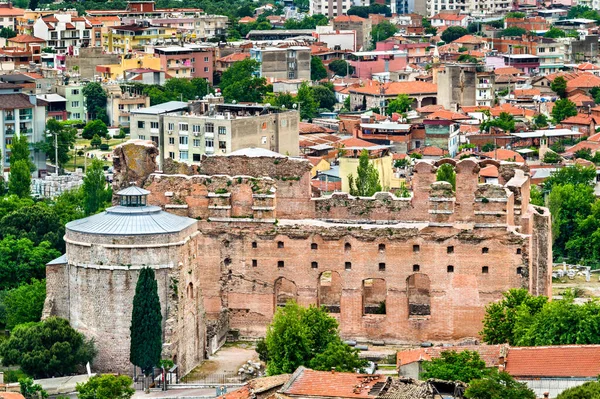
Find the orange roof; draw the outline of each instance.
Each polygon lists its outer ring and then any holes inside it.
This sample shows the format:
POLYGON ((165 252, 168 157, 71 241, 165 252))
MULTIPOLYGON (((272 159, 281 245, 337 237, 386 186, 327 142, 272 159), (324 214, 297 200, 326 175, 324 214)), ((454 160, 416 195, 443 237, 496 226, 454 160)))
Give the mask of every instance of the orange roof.
POLYGON ((382 84, 376 81, 370 81, 364 86, 350 89, 351 92, 370 95, 380 95, 382 91, 381 88, 383 85, 383 91, 384 95, 391 96, 391 95, 395 96, 399 94, 422 94, 424 93, 437 95, 437 84, 419 81, 399 82, 391 82, 382 84))
POLYGON ((45 41, 46 40, 29 35, 22 34, 6 40, 9 42, 20 43, 44 43, 45 41))
POLYGON ((429 105, 417 108, 416 111, 422 113, 431 113, 445 109, 443 106, 438 104, 439 105, 431 104, 433 105, 429 105))
POLYGON ((586 115, 582 114, 578 114, 578 115, 567 118, 562 121, 561 124, 574 124, 585 125, 589 125, 591 124, 593 120, 591 116, 586 115))
POLYGON ((311 156, 307 156, 306 158, 313 166, 317 166, 323 159, 322 157, 311 156))
POLYGON ((421 348, 412 350, 401 351, 397 353, 397 365, 400 366, 406 365, 421 360, 429 360, 440 356, 442 351, 452 351, 461 352, 467 350, 478 352, 481 358, 485 362, 487 367, 497 367, 499 364, 500 353, 502 346, 500 345, 468 345, 464 346, 440 347, 421 348))
POLYGON ((588 105, 593 105, 594 103, 594 99, 584 94, 580 93, 575 93, 567 98, 577 105, 576 106, 580 107, 588 105))
POLYGON ((588 62, 586 62, 577 66, 577 69, 580 70, 584 71, 591 70, 600 70, 600 66, 595 65, 588 62))
POLYGON ((564 154, 573 154, 578 151, 584 149, 590 149, 593 154, 599 150, 600 150, 600 142, 596 141, 583 140, 576 144, 568 148, 564 151, 564 154))
POLYGON ((479 175, 485 177, 498 177, 499 175, 498 168, 493 165, 490 165, 480 170, 479 175))
POLYGON ((506 360, 506 371, 513 376, 524 377, 591 377, 596 378, 600 373, 600 345, 568 345, 566 346, 550 346, 510 348, 506 360))
POLYGON ((12 7, 0 7, 0 16, 23 16, 25 12, 25 10, 20 8, 12 7))
POLYGON ((361 22, 365 21, 365 19, 361 17, 354 15, 339 15, 341 16, 337 16, 334 20, 334 22, 361 22))
POLYGON ((0 394, 0 399, 25 399, 25 398, 22 394, 14 392, 3 392, 1 393, 0 394))
POLYGON ((65 24, 65 28, 68 29, 76 29, 76 27, 72 24, 68 22, 66 23, 65 24))
POLYGON ((440 13, 430 18, 433 19, 438 19, 448 21, 461 21, 466 18, 466 15, 456 14, 446 14, 440 13))
POLYGON ((484 153, 482 155, 493 159, 505 161, 521 162, 525 162, 524 158, 518 153, 514 151, 505 149, 496 149, 496 150, 484 153))
POLYGON ((600 142, 600 133, 595 133, 597 134, 591 135, 591 136, 587 138, 587 142, 588 141, 600 142))
POLYGON ((50 15, 42 17, 42 20, 46 22, 55 22, 55 23, 59 22, 57 18, 53 15, 50 15))
POLYGON ((523 72, 522 71, 514 67, 502 67, 494 69, 494 73, 497 75, 519 75, 523 72))
POLYGON ((540 95, 541 93, 539 89, 516 89, 518 90, 514 90, 514 95, 517 96, 533 96, 540 95))
POLYGON ((252 17, 247 16, 242 18, 237 22, 242 24, 247 23, 256 22, 256 18, 252 18, 252 17))
POLYGON ((499 116, 503 112, 509 113, 514 116, 532 116, 536 113, 531 110, 526 110, 522 108, 506 103, 505 103, 491 109, 490 111, 491 115, 495 117, 499 116))
POLYGON ((490 111, 490 107, 488 106, 461 106, 461 110, 466 113, 476 112, 480 112, 486 110, 490 111))
POLYGON ((591 88, 595 87, 600 86, 600 77, 597 76, 590 73, 584 73, 579 76, 571 80, 567 81, 567 88, 591 88))
POLYGON ((226 56, 217 59, 218 62, 229 63, 245 60, 245 59, 250 57, 250 53, 233 53, 226 56))
POLYGON ((280 391, 285 395, 290 395, 308 397, 313 396, 347 398, 374 398, 378 396, 379 390, 373 389, 376 383, 381 382, 385 382, 386 376, 376 374, 372 375, 349 373, 322 371, 316 371, 300 366, 294 373, 290 380, 280 391))
POLYGON ((453 43, 474 44, 480 44, 486 42, 483 38, 472 35, 465 35, 453 41, 453 43))
POLYGON ((479 125, 461 124, 459 128, 459 131, 462 133, 475 133, 479 131, 479 125))
POLYGON ((589 167, 591 166, 595 167, 595 164, 591 161, 584 159, 580 158, 576 158, 574 162, 577 166, 578 165, 585 167, 589 167))
POLYGON ((432 120, 438 119, 451 120, 460 120, 471 119, 471 117, 466 115, 450 111, 444 110, 439 110, 427 116, 427 119, 432 120))
POLYGON ((322 133, 331 133, 335 132, 333 130, 316 124, 303 122, 299 122, 299 133, 301 134, 322 133))
POLYGON ((357 138, 353 137, 351 138, 345 139, 338 142, 339 146, 348 147, 361 147, 365 148, 375 146, 377 145, 364 140, 357 138))

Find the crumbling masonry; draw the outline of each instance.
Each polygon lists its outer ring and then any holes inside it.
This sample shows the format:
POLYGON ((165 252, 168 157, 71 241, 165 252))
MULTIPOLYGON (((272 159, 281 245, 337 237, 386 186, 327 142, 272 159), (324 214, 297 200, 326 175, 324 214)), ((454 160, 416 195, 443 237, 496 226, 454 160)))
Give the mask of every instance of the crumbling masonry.
POLYGON ((150 191, 149 202, 167 211, 196 220, 191 229, 172 239, 133 237, 112 240, 77 237, 67 228, 67 260, 48 265, 48 296, 45 312, 68 318, 76 328, 95 338, 101 351, 94 366, 105 371, 132 371, 128 361, 131 304, 139 266, 154 265, 161 270, 159 288, 165 319, 165 355, 174 359, 186 373, 207 353, 212 353, 223 343, 228 333, 235 332, 241 339, 262 337, 277 307, 292 298, 304 305, 323 305, 339 320, 342 337, 360 340, 393 342, 452 341, 478 336, 486 303, 500 299, 503 291, 520 286, 537 295, 551 295, 551 258, 550 215, 547 209, 529 204, 530 179, 526 166, 468 159, 418 163, 414 168, 413 193, 408 199, 381 192, 370 198, 356 198, 343 193, 317 198, 311 197, 310 164, 304 160, 247 151, 244 155, 214 156, 204 159, 198 168, 169 162, 162 173, 155 172, 156 149, 148 142, 130 142, 115 148, 115 191, 133 182, 150 191), (456 168, 456 190, 447 182, 436 182, 436 170, 443 162, 456 168), (499 169, 499 184, 479 184, 479 169, 491 164, 499 169), (171 243, 168 249, 158 246, 162 243, 171 243))

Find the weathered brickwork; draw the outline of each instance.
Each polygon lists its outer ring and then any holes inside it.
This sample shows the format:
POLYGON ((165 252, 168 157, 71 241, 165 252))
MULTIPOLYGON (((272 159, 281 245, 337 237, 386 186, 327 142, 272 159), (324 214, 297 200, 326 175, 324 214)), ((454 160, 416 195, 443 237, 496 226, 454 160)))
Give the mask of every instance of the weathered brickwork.
MULTIPOLYGON (((150 192, 149 203, 162 206, 167 211, 197 219, 197 223, 176 240, 181 243, 166 250, 152 246, 147 238, 131 238, 130 247, 143 243, 145 249, 97 248, 112 242, 99 240, 89 247, 67 242, 68 267, 48 266, 48 288, 54 314, 67 315, 78 328, 95 337, 103 348, 111 345, 127 354, 129 317, 137 270, 111 270, 104 265, 152 265, 159 269, 161 302, 165 305, 165 354, 176 358, 183 372, 189 370, 205 353, 213 353, 231 330, 248 339, 263 336, 277 306, 292 298, 304 305, 323 305, 339 320, 341 333, 346 338, 392 342, 451 341, 478 336, 486 303, 499 299, 508 288, 525 287, 533 293, 548 295, 551 291, 551 263, 550 216, 547 209, 529 205, 529 170, 518 165, 476 160, 420 162, 415 166, 411 198, 398 198, 388 193, 379 193, 371 198, 356 198, 342 193, 312 199, 309 162, 303 160, 267 157, 223 156, 206 158, 198 168, 168 167, 179 174, 153 173, 150 160, 136 161, 141 167, 129 167, 121 158, 114 161, 127 171, 150 192), (456 169, 456 190, 447 182, 436 182, 437 167, 448 162, 456 169), (479 169, 490 164, 498 168, 500 185, 479 184, 479 169), (88 267, 96 259, 103 259, 103 267, 88 267), (117 320, 106 322, 108 308, 117 320)), ((140 143, 127 143, 115 155, 139 152, 140 143)), ((67 239, 87 243, 93 238, 79 237, 67 230, 67 239)), ((127 178, 116 179, 115 191, 126 184, 127 178)), ((101 365, 107 365, 113 352, 108 352, 101 365)), ((155 157, 153 150, 145 150, 149 157, 155 157)))

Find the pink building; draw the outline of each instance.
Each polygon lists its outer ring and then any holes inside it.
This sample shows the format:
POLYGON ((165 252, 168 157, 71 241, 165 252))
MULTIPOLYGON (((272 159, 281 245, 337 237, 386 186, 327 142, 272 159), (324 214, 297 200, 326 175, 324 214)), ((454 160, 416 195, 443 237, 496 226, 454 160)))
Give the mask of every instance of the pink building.
POLYGON ((354 68, 354 76, 364 79, 371 79, 373 74, 385 72, 396 71, 404 69, 408 63, 408 56, 407 51, 403 50, 394 49, 394 43, 388 42, 378 42, 376 48, 377 50, 352 53, 349 62, 354 68))
POLYGON ((206 79, 212 84, 213 80, 214 66, 214 54, 211 48, 197 47, 170 46, 166 47, 155 48, 155 54, 160 58, 161 68, 164 71, 171 77, 178 78, 202 78, 206 79))

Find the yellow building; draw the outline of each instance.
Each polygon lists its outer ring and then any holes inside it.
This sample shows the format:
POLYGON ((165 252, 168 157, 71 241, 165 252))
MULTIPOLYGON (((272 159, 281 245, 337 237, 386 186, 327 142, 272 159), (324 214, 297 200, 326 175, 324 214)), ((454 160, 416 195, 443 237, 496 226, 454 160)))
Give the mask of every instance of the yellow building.
POLYGON ((136 50, 143 50, 146 45, 166 43, 177 43, 181 38, 181 33, 178 33, 176 28, 159 26, 152 26, 146 23, 141 24, 135 24, 110 27, 107 33, 103 35, 103 48, 105 51, 126 54, 136 50))
POLYGON ((393 173, 392 157, 387 146, 380 146, 375 145, 367 147, 344 147, 343 155, 339 159, 339 175, 342 180, 342 192, 350 192, 349 181, 348 176, 352 175, 356 181, 357 175, 357 171, 360 159, 360 155, 363 149, 369 151, 369 163, 375 166, 379 173, 379 180, 383 191, 391 189, 393 173))
POLYGON ((331 164, 326 160, 320 157, 307 157, 312 166, 311 173, 311 177, 315 177, 316 176, 318 172, 322 172, 327 171, 331 169, 331 164))
POLYGON ((158 71, 161 70, 161 66, 160 59, 152 54, 128 54, 122 56, 120 64, 114 64, 96 65, 96 72, 102 77, 103 81, 108 81, 122 79, 124 78, 125 71, 135 69, 150 69, 158 71))

